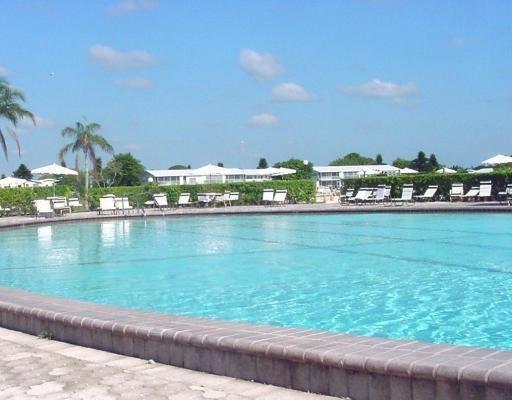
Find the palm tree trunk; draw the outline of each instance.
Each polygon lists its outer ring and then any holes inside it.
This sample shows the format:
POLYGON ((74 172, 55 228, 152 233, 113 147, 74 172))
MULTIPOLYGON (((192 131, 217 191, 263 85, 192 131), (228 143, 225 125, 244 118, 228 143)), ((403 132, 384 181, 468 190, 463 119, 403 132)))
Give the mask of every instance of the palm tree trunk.
POLYGON ((88 158, 86 153, 84 151, 84 162, 85 182, 85 207, 88 211, 89 207, 89 203, 88 202, 89 198, 88 194, 89 190, 89 177, 88 162, 88 158))

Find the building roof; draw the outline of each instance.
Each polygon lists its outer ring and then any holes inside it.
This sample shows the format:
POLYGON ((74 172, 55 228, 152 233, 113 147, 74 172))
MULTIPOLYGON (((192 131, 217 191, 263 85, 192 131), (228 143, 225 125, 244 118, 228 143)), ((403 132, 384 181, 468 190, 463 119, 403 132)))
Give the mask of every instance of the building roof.
POLYGON ((192 176, 209 176, 242 175, 271 176, 278 176, 296 173, 295 169, 280 168, 252 169, 228 168, 220 167, 212 164, 208 164, 199 168, 195 169, 167 170, 169 169, 161 170, 147 170, 147 173, 157 178, 165 177, 192 176))
POLYGON ((391 171, 398 172, 399 168, 389 165, 353 165, 349 166, 313 166, 314 171, 321 173, 326 172, 363 172, 368 173, 377 172, 389 172, 391 171))

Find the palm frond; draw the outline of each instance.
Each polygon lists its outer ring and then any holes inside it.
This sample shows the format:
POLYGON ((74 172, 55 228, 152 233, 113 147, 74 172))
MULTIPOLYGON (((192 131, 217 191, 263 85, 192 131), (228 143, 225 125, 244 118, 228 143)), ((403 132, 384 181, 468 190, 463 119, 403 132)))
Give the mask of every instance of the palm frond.
POLYGON ((95 134, 90 136, 90 141, 92 145, 96 145, 97 146, 103 151, 107 153, 111 154, 115 153, 113 148, 107 140, 103 137, 95 134))
POLYGON ((7 130, 8 132, 11 136, 15 142, 17 147, 18 152, 18 156, 21 156, 21 150, 20 143, 19 141, 16 133, 12 128, 8 127, 7 126, 7 130))
POLYGON ((72 149, 74 143, 70 143, 61 148, 61 149, 58 156, 60 161, 62 161, 64 160, 64 156, 72 149))
POLYGON ((4 154, 5 157, 8 161, 8 157, 7 146, 5 140, 5 138, 2 131, 0 129, 0 144, 2 147, 4 154))

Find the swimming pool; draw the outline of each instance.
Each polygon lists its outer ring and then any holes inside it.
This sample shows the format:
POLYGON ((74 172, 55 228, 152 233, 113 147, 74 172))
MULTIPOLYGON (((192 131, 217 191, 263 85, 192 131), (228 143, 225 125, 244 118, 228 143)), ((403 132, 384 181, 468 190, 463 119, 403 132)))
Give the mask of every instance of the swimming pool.
POLYGON ((512 338, 509 333, 512 323, 512 215, 487 213, 469 214, 389 214, 314 215, 286 215, 161 218, 142 220, 113 220, 38 226, 0 232, 0 284, 42 293, 131 308, 177 314, 387 337, 498 348, 512 349, 512 338))

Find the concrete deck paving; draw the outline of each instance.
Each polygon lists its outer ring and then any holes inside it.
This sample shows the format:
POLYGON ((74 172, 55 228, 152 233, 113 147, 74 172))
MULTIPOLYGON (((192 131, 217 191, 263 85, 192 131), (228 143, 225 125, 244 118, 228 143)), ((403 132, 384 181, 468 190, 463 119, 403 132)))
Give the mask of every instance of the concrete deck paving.
POLYGON ((158 400, 162 399, 183 400, 215 399, 224 400, 249 400, 253 399, 270 400, 328 400, 334 397, 311 394, 227 377, 208 374, 147 361, 51 340, 44 339, 14 331, 0 328, 0 400, 23 400, 27 399, 50 400, 69 399, 98 400, 125 399, 145 399, 158 400))

